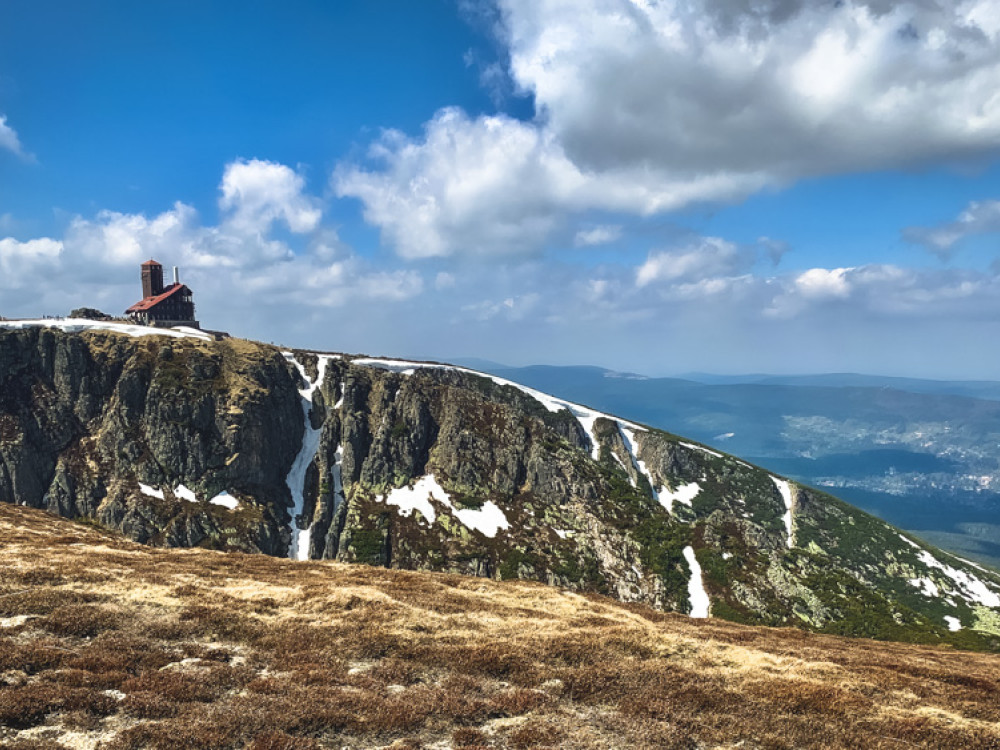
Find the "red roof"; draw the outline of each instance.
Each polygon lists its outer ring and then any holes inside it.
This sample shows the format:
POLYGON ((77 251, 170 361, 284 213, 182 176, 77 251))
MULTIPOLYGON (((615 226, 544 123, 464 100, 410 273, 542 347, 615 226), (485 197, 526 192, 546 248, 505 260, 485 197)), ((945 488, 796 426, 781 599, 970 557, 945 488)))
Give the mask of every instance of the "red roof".
POLYGON ((146 267, 157 266, 162 267, 162 265, 158 262, 153 259, 150 259, 150 260, 142 264, 142 267, 146 267))
POLYGON ((186 285, 182 284, 169 284, 161 294, 147 297, 128 308, 125 313, 141 312, 149 310, 173 295, 179 292, 183 289, 187 289, 186 285))

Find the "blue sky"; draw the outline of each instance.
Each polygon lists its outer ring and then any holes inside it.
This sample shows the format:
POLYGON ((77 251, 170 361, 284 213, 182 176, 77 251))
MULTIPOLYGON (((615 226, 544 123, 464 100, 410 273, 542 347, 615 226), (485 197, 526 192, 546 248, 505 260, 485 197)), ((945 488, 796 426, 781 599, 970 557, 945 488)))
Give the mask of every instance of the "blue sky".
POLYGON ((801 3, 794 0, 701 0, 685 4, 622 0, 480 0, 242 3, 5 2, 0 9, 0 314, 14 318, 60 313, 84 304, 119 313, 137 297, 138 263, 150 256, 182 268, 205 326, 284 344, 405 356, 476 356, 512 363, 587 363, 647 373, 852 371, 951 378, 1000 378, 995 343, 1000 333, 1000 97, 1000 1, 801 3))

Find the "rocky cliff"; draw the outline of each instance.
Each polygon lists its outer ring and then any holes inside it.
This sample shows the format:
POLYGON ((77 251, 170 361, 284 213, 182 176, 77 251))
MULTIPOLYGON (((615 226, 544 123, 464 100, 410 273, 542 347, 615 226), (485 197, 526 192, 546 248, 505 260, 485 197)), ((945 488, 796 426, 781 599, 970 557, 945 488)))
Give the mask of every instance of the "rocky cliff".
POLYGON ((523 578, 702 616, 858 635, 991 648, 1000 638, 1000 576, 922 543, 851 506, 708 448, 492 377, 448 366, 303 352, 232 339, 212 341, 201 335, 66 323, 0 327, 0 499, 98 523, 147 544, 244 550, 297 558, 329 558, 407 569, 442 570, 493 578, 523 578))

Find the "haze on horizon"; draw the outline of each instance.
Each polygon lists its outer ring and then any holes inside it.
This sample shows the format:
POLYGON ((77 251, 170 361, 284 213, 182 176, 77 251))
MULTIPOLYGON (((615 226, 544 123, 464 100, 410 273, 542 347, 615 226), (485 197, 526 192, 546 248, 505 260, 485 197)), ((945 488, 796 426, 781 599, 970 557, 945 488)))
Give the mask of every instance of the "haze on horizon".
POLYGON ((28 318, 88 305, 118 314, 138 298, 138 266, 149 257, 180 267, 205 325, 247 337, 315 348, 429 358, 480 357, 508 364, 590 364, 645 374, 866 372, 900 376, 1000 380, 1000 158, 1000 0, 806 3, 798 0, 659 2, 644 0, 469 0, 243 3, 237 9, 208 3, 10 0, 0 9, 0 315, 28 318))

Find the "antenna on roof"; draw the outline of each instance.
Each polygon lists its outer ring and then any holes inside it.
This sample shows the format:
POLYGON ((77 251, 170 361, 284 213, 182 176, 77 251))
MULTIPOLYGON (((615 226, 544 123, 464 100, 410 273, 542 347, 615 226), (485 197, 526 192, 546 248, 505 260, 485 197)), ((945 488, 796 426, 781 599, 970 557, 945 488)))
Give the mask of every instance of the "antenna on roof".
POLYGON ((179 284, 179 270, 177 266, 173 266, 173 274, 174 284, 179 284))

